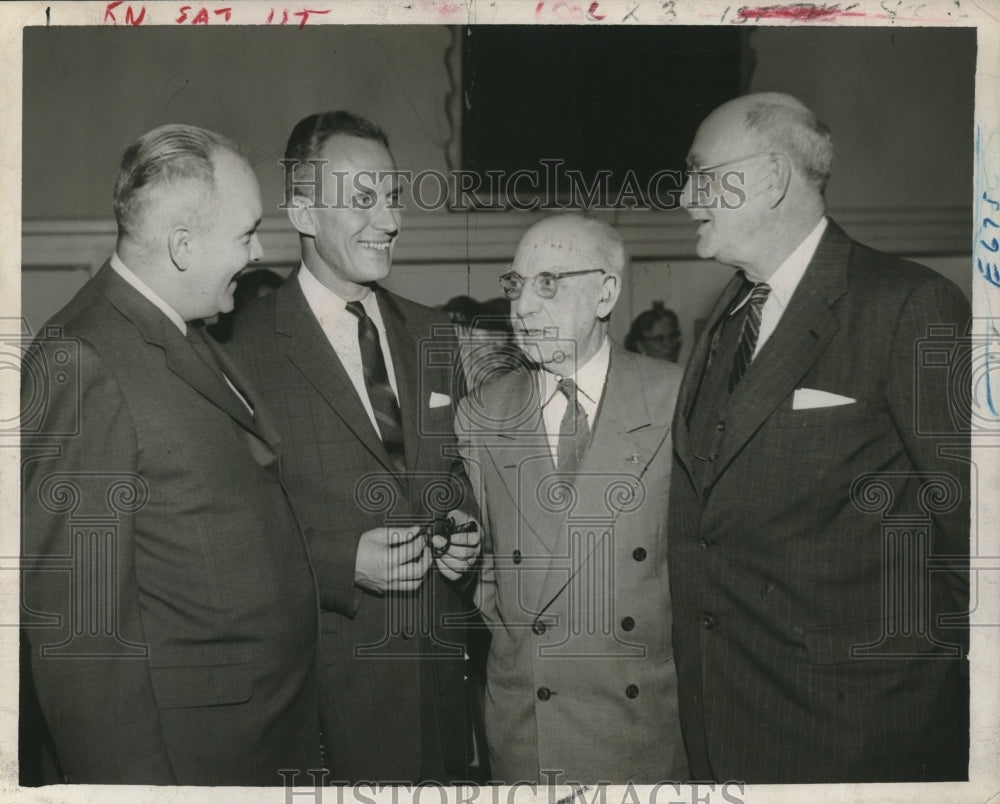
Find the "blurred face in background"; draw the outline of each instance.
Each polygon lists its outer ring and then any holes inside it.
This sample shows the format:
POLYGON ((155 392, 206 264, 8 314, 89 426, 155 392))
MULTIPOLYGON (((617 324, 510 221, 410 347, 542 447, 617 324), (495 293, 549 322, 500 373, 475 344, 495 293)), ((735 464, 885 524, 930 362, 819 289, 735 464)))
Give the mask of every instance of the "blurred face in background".
POLYGON ((664 316, 657 319, 638 341, 637 345, 641 353, 656 358, 673 362, 677 362, 682 345, 681 333, 677 322, 673 317, 664 316))

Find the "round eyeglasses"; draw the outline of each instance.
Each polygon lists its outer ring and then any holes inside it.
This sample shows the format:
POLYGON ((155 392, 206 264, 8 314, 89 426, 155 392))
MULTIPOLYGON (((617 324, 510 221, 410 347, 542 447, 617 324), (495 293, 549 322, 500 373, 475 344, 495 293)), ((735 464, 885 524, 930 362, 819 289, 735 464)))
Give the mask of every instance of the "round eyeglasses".
POLYGON ((527 278, 514 271, 510 271, 499 276, 499 282, 502 293, 508 300, 516 300, 521 297, 524 284, 527 279, 531 280, 532 289, 540 298, 547 299, 554 298, 558 289, 558 280, 567 277, 596 273, 607 273, 602 269, 590 269, 585 270, 562 272, 556 273, 544 271, 527 278))

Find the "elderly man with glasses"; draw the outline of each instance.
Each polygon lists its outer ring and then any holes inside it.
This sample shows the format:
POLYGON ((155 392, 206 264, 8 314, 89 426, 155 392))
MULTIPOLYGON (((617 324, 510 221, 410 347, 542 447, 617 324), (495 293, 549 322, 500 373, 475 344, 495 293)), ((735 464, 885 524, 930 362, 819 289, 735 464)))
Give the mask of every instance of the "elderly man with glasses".
POLYGON ((513 331, 524 356, 522 366, 483 385, 460 403, 455 433, 482 511, 487 541, 477 598, 493 637, 487 665, 486 728, 494 780, 507 783, 654 783, 688 776, 678 721, 666 557, 667 491, 671 466, 670 424, 681 373, 676 366, 625 351, 607 338, 607 320, 620 295, 626 255, 620 237, 610 226, 591 218, 569 214, 543 219, 523 235, 510 271, 499 278, 502 291, 510 301, 513 331))

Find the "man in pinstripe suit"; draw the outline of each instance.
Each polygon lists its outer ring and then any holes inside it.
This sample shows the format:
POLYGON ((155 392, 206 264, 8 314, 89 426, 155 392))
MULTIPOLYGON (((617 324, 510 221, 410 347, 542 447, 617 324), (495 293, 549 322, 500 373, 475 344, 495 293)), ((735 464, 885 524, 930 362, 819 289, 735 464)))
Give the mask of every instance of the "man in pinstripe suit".
POLYGON ((321 597, 320 704, 327 764, 335 781, 445 782, 464 778, 467 763, 463 671, 462 602, 453 584, 477 557, 479 533, 456 534, 447 551, 437 555, 419 527, 436 514, 450 514, 459 524, 468 522, 472 496, 454 449, 452 398, 458 385, 447 357, 458 353, 444 315, 383 290, 376 282, 388 275, 400 224, 395 167, 384 132, 371 122, 342 111, 310 115, 294 128, 286 150, 288 214, 300 235, 303 263, 280 289, 251 306, 236 321, 229 346, 273 411, 281 438, 282 474, 308 542, 321 597))
POLYGON ((698 224, 698 254, 742 269, 723 291, 694 350, 680 390, 674 428, 677 463, 671 485, 669 554, 681 720, 694 778, 770 783, 954 780, 967 778, 968 666, 965 658, 969 532, 968 412, 950 395, 955 368, 920 357, 930 342, 939 355, 961 356, 970 313, 966 300, 952 283, 926 268, 873 251, 851 240, 825 213, 824 192, 833 154, 830 131, 813 113, 787 94, 769 93, 740 97, 715 110, 702 124, 691 147, 685 205, 698 224))

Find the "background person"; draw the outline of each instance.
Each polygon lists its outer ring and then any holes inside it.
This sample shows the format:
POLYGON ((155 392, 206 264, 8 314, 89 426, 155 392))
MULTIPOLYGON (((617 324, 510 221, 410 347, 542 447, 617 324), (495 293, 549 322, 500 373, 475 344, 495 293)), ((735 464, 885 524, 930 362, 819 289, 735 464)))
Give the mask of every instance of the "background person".
POLYGON ((625 348, 630 351, 677 363, 683 343, 678 318, 675 312, 664 307, 662 301, 654 301, 650 309, 642 312, 634 319, 624 342, 625 348))

